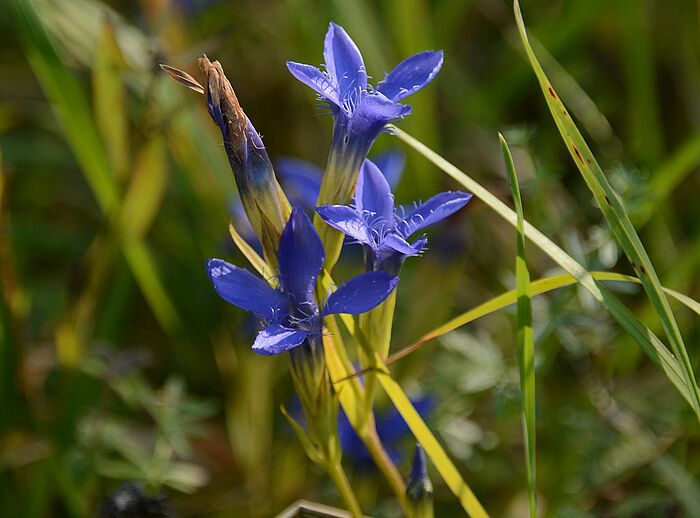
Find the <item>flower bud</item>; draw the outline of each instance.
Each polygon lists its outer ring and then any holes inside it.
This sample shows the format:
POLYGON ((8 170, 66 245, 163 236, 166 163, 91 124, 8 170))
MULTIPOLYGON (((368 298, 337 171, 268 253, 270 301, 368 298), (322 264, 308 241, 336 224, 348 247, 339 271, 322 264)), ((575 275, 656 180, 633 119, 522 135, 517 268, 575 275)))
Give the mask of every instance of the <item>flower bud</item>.
POLYGON ((433 486, 428 476, 427 469, 427 463, 425 453, 421 445, 416 442, 416 448, 406 492, 409 502, 409 504, 413 511, 412 516, 415 518, 433 518, 433 486))
POLYGON ((321 336, 311 336, 300 346, 289 351, 290 359, 290 368, 293 384, 302 404, 307 422, 307 428, 306 433, 308 438, 320 452, 325 462, 336 462, 340 460, 341 454, 337 431, 338 400, 333 388, 325 363, 322 340, 321 336))
POLYGON ((272 164, 260 137, 241 107, 236 95, 219 62, 212 62, 204 55, 198 62, 205 81, 203 89, 207 99, 209 114, 221 130, 224 145, 244 209, 252 226, 262 243, 265 257, 268 263, 276 267, 277 263, 277 250, 280 236, 289 216, 291 208, 275 176, 272 164))

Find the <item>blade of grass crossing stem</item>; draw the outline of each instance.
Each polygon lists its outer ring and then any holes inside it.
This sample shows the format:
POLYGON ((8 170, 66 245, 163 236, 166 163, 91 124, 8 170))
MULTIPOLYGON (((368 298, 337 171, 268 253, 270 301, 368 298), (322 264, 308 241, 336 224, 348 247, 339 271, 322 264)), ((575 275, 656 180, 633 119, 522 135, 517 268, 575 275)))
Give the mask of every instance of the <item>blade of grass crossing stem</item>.
POLYGON ((389 374, 380 357, 375 353, 375 359, 381 370, 377 374, 377 378, 394 405, 406 422, 416 439, 421 445, 446 484, 459 500, 464 510, 473 518, 487 518, 488 514, 478 500, 470 488, 463 479, 443 448, 420 416, 411 402, 399 385, 389 374))
MULTIPOLYGON (((422 336, 412 347, 419 343, 421 344, 439 337, 473 321, 517 302, 517 290, 510 290, 466 312, 461 314, 422 336)), ((570 274, 561 274, 536 280, 530 283, 531 295, 539 295, 560 288, 576 284, 577 279, 570 274)), ((597 272, 591 272, 592 277, 598 281, 614 281, 641 284, 640 280, 635 277, 612 272, 597 272)), ((695 312, 700 316, 700 303, 689 297, 668 288, 664 288, 667 294, 673 297, 695 312)), ((404 356, 408 346, 390 357, 386 364, 392 363, 404 356)))
MULTIPOLYGON (((693 396, 695 388, 688 384, 684 375, 678 381, 674 374, 682 371, 676 359, 652 331, 642 324, 639 319, 606 288, 597 282, 583 266, 526 220, 524 224, 525 236, 572 276, 598 300, 656 364, 660 366, 672 382, 687 400, 700 420, 700 407, 693 396)), ((517 226, 517 217, 514 211, 484 187, 448 161, 410 135, 391 124, 387 130, 424 156, 449 176, 453 178, 513 226, 517 226)))
POLYGON ((619 198, 611 186, 584 139, 559 98, 539 63, 529 43, 518 1, 514 0, 514 9, 520 35, 529 60, 558 129, 576 165, 594 196, 605 218, 639 278, 646 293, 660 318, 674 354, 681 367, 685 381, 690 389, 695 410, 700 412, 700 393, 686 347, 674 316, 651 261, 619 198))
MULTIPOLYGON (((413 352, 429 342, 461 327, 477 319, 495 312, 517 302, 517 290, 510 290, 479 305, 427 333, 411 345, 405 347, 388 358, 386 365, 392 364, 413 352)), ((686 400, 690 402, 690 394, 683 380, 680 368, 670 352, 663 347, 658 351, 658 355, 650 354, 651 358, 668 376, 671 382, 675 385, 686 400)), ((538 295, 577 283, 577 279, 572 274, 561 274, 555 276, 544 278, 531 282, 530 287, 531 295, 538 295)), ((597 281, 614 281, 641 284, 638 278, 611 272, 591 272, 592 277, 597 281)), ((686 305, 700 315, 700 303, 684 295, 666 288, 667 293, 686 305)), ((641 325, 636 328, 636 333, 643 337, 646 331, 641 325)))
POLYGON ((517 307, 517 341, 518 359, 522 405, 522 420, 525 443, 525 455, 527 475, 529 508, 531 517, 536 517, 536 402, 535 379, 535 348, 532 321, 530 278, 525 255, 524 221, 522 201, 516 172, 511 153, 503 136, 499 134, 500 140, 517 215, 517 255, 516 259, 517 307))

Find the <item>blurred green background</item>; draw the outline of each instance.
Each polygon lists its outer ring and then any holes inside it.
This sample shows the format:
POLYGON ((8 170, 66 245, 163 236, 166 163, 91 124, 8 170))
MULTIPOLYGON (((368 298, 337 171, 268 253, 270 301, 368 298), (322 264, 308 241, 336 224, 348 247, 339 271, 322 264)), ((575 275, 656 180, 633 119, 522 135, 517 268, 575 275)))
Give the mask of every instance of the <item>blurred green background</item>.
MULTIPOLYGON (((510 2, 499 0, 285 0, 129 0, 9 0, 0 5, 0 504, 3 516, 94 516, 106 495, 124 480, 140 481, 170 498, 178 516, 272 516, 300 498, 339 505, 334 487, 308 460, 279 411, 279 404, 293 405, 285 358, 260 357, 250 351, 256 325, 216 296, 203 269, 208 256, 245 264, 226 234, 235 189, 218 133, 200 97, 172 82, 157 66, 162 61, 197 75, 196 58, 203 53, 222 63, 247 113, 263 136, 271 157, 294 156, 324 166, 330 137, 331 119, 321 116, 312 93, 287 73, 285 59, 320 64, 323 38, 329 20, 342 24, 356 41, 376 82, 401 59, 427 48, 445 49, 445 65, 434 83, 409 99, 415 112, 399 124, 511 204, 496 132, 503 131, 512 145, 522 185, 526 218, 588 268, 632 274, 562 143, 519 44, 510 2)), ((522 0, 522 6, 536 52, 632 216, 664 285, 700 298, 700 94, 700 3, 677 0, 522 0)), ((573 287, 533 299, 537 353, 539 502, 543 516, 697 516, 700 511, 700 437, 696 420, 670 383, 586 292, 573 287)), ((513 307, 429 344, 391 368, 407 394, 433 396, 438 405, 427 420, 492 516, 527 516, 513 307)), ((398 350, 450 317, 514 287, 515 232, 477 200, 430 233, 430 250, 424 258, 409 260, 402 275, 392 349, 398 350)), ((456 187, 423 158, 407 149, 407 167, 396 196, 401 204, 456 187)), ((368 515, 400 515, 385 483, 371 469, 356 467, 347 459, 352 481, 368 515)), ((686 308, 673 305, 697 372, 700 320, 686 308)), ((644 323, 658 332, 661 328, 643 293, 626 285, 615 288, 644 323)), ((459 504, 434 472, 436 516, 462 516, 459 504)), ((528 258, 532 279, 555 272, 553 263, 531 246, 528 258)), ((401 145, 387 134, 378 140, 374 151, 401 145)), ((343 268, 358 270, 357 254, 348 253, 343 268)), ((413 447, 408 439, 398 447, 407 459, 413 447)))

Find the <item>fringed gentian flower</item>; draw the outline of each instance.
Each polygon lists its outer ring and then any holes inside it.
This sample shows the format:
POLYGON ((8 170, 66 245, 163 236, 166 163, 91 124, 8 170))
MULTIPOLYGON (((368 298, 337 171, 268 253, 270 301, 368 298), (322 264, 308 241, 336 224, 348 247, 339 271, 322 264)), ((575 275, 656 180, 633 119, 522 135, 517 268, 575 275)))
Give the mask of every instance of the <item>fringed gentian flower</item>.
POLYGON ((324 260, 324 252, 318 235, 304 212, 295 208, 281 235, 278 257, 280 271, 279 280, 279 289, 272 288, 266 281, 245 270, 218 259, 209 259, 207 267, 211 281, 218 294, 229 303, 253 313, 266 323, 253 345, 253 350, 264 355, 280 354, 300 346, 307 339, 320 337, 323 325, 322 319, 325 315, 342 313, 359 314, 368 311, 383 301, 396 287, 399 278, 382 272, 370 272, 357 276, 331 294, 319 308, 314 296, 314 288, 324 260))
POLYGON ((211 281, 218 294, 229 303, 253 313, 265 323, 253 345, 253 350, 262 355, 274 355, 290 351, 290 371, 293 384, 305 411, 307 426, 305 432, 289 418, 298 433, 310 458, 325 467, 339 463, 340 449, 337 434, 337 402, 324 361, 322 339, 324 315, 343 313, 359 314, 370 310, 382 302, 396 287, 399 278, 382 272, 370 272, 357 276, 330 294, 322 304, 318 304, 315 297, 315 286, 324 261, 324 251, 319 237, 310 220, 302 210, 294 208, 280 238, 278 258, 279 270, 279 288, 275 289, 264 280, 245 270, 218 259, 209 259, 207 267, 211 281))
POLYGON ((364 246, 366 254, 367 269, 371 271, 376 270, 397 274, 406 258, 420 254, 428 243, 425 234, 409 244, 408 239, 416 232, 452 214, 464 206, 472 198, 471 194, 459 192, 444 192, 409 210, 404 208, 394 209, 394 197, 384 175, 371 161, 366 160, 357 182, 353 206, 335 205, 317 207, 317 212, 324 221, 352 238, 364 246))
MULTIPOLYGON (((307 161, 291 157, 281 157, 275 161, 275 167, 288 199, 293 206, 308 209, 315 209, 320 192, 323 170, 317 166, 307 161)), ((378 167, 385 176, 391 188, 395 188, 400 180, 405 166, 405 154, 397 149, 389 149, 376 155, 373 160, 378 167)))
MULTIPOLYGON (((375 416, 375 420, 377 433, 389 456, 395 464, 399 464, 406 458, 401 455, 399 448, 401 442, 411 435, 410 429, 401 414, 394 408, 383 414, 379 413, 375 416)), ((366 469, 374 466, 374 462, 370 453, 354 430, 344 412, 340 412, 338 416, 338 427, 340 442, 343 451, 355 466, 360 469, 366 469)), ((428 417, 433 411, 435 407, 435 399, 429 395, 421 398, 411 400, 416 410, 422 418, 428 417)))
MULTIPOLYGON (((287 67, 296 78, 313 89, 330 108, 334 121, 332 142, 327 166, 318 201, 319 205, 349 203, 359 170, 372 144, 388 123, 408 115, 412 108, 399 102, 431 82, 441 68, 443 57, 442 51, 426 51, 410 57, 399 64, 373 89, 368 83, 368 77, 362 57, 357 47, 341 26, 331 22, 325 38, 324 49, 325 72, 311 65, 287 62, 287 67)), ((334 263, 339 253, 342 239, 324 229, 321 236, 329 256, 329 262, 334 263)))

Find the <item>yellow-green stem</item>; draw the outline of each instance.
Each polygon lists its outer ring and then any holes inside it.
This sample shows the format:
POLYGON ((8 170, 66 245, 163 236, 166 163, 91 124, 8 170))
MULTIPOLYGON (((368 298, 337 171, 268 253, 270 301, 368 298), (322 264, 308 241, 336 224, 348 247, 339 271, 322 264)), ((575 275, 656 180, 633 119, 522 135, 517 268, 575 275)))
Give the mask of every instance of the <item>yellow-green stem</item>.
POLYGON ((330 463, 326 468, 326 470, 333 481, 350 513, 352 514, 353 518, 362 518, 362 511, 344 470, 340 462, 335 463, 330 463))
POLYGON ((410 508, 406 496, 406 487, 403 478, 384 448, 378 436, 374 426, 366 426, 364 430, 358 434, 369 451, 376 465, 387 481, 394 493, 395 493, 404 512, 407 516, 411 516, 410 508))

